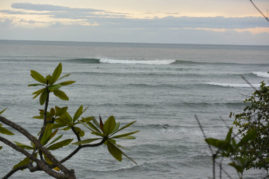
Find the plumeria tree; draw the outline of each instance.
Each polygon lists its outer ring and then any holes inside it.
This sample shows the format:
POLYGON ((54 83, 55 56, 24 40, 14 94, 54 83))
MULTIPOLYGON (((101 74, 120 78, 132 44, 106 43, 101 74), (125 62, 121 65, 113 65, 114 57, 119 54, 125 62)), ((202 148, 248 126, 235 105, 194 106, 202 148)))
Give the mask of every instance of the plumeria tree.
POLYGON ((75 83, 75 81, 62 81, 71 74, 62 75, 62 64, 60 63, 50 75, 44 76, 34 70, 31 70, 31 76, 37 82, 29 85, 31 87, 41 87, 37 91, 33 92, 33 97, 34 99, 38 98, 42 109, 39 110, 39 114, 32 118, 43 120, 39 133, 35 136, 31 134, 26 129, 10 120, 5 117, 1 116, 6 109, 0 111, 0 141, 4 144, 4 147, 10 147, 23 155, 24 159, 15 164, 11 169, 3 178, 8 178, 16 172, 22 170, 27 169, 31 172, 42 171, 55 178, 65 178, 72 179, 76 178, 75 171, 72 169, 68 169, 63 163, 69 160, 81 150, 90 147, 96 147, 105 144, 109 152, 116 160, 121 161, 123 156, 135 163, 135 161, 124 153, 118 143, 118 139, 136 139, 133 135, 139 131, 135 131, 122 133, 123 129, 124 130, 136 122, 134 121, 123 126, 112 116, 108 117, 104 122, 100 116, 98 120, 93 116, 84 116, 83 114, 87 109, 81 104, 73 115, 68 112, 68 106, 61 107, 55 106, 49 109, 50 97, 53 94, 61 100, 69 101, 69 98, 61 88, 75 83), (60 158, 52 153, 57 150, 59 150, 67 146, 73 146, 74 150, 63 158, 60 158), (12 141, 8 136, 11 135, 24 135, 29 141, 28 143, 24 143, 17 141, 12 141), (69 131, 74 134, 72 138, 66 133, 69 131))

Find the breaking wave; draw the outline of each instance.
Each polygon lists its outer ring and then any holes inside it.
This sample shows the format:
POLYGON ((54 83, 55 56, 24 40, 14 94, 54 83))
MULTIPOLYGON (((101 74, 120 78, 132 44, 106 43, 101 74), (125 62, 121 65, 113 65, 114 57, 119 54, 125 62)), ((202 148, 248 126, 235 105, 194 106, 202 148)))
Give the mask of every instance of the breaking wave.
POLYGON ((138 64, 155 65, 167 65, 172 64, 176 62, 176 60, 169 59, 165 60, 166 59, 162 60, 121 60, 117 59, 101 58, 100 59, 96 58, 79 58, 75 59, 71 59, 65 60, 66 62, 83 63, 96 63, 113 64, 138 64))
POLYGON ((258 77, 269 78, 269 73, 265 72, 252 72, 252 74, 256 75, 258 77))
POLYGON ((261 85, 259 84, 252 84, 252 86, 248 85, 250 84, 245 84, 231 83, 219 83, 213 82, 210 82, 206 83, 206 84, 214 86, 226 87, 241 88, 250 88, 254 86, 254 87, 258 87, 261 85))
POLYGON ((100 63, 118 64, 140 64, 157 65, 167 65, 172 64, 176 62, 176 60, 169 59, 167 60, 121 60, 113 59, 109 59, 103 58, 105 59, 100 59, 100 63))

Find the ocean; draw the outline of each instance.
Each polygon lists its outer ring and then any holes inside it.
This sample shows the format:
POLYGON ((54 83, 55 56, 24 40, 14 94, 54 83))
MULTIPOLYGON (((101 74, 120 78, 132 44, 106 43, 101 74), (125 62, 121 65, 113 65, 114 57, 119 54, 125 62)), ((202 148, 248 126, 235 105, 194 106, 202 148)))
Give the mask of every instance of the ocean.
MULTIPOLYGON (((194 117, 195 113, 200 120, 208 137, 224 137, 227 131, 223 119, 230 126, 233 120, 228 117, 230 112, 240 112, 244 107, 243 100, 252 94, 253 90, 242 78, 243 75, 253 86, 258 87, 261 81, 269 82, 269 46, 202 45, 180 44, 152 44, 118 43, 57 42, 33 41, 1 41, 0 43, 0 109, 8 108, 4 116, 28 129, 33 134, 37 134, 42 121, 32 118, 32 116, 37 115, 40 108, 38 100, 32 100, 32 93, 36 88, 26 86, 34 82, 30 75, 31 68, 45 75, 52 72, 60 61, 63 65, 63 73, 71 73, 70 80, 75 80, 76 84, 63 88, 71 100, 66 102, 58 100, 54 97, 51 98, 50 105, 68 106, 72 113, 82 104, 89 107, 85 115, 101 116, 105 119, 113 114, 123 125, 134 120, 137 122, 129 130, 140 130, 136 140, 119 141, 125 147, 125 152, 136 161, 137 165, 125 159, 121 162, 114 160, 104 146, 84 149, 64 165, 75 170, 78 178, 87 179, 109 179, 113 178, 148 179, 168 178, 173 179, 194 179, 211 177, 211 162, 210 153, 194 117)), ((5 146, 0 153, 0 172, 1 176, 8 172, 16 162, 23 158, 15 151, 5 146)), ((15 174, 12 178, 49 178, 45 173, 30 173, 26 170, 15 174)), ((265 171, 252 170, 245 173, 246 178, 259 178, 265 175, 265 171)), ((56 153, 60 158, 69 153, 74 147, 69 146, 56 153)), ((236 178, 237 176, 233 169, 225 165, 224 169, 231 175, 236 178)), ((27 142, 24 137, 17 135, 12 140, 27 142)))

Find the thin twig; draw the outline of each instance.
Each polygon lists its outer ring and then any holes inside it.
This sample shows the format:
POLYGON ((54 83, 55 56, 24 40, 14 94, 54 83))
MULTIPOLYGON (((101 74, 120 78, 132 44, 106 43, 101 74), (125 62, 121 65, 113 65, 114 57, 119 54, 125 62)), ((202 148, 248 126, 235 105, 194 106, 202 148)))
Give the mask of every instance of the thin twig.
MULTIPOLYGON (((205 140, 207 138, 203 128, 196 114, 195 117, 195 118, 202 133, 205 140)), ((208 144, 207 144, 212 155, 214 154, 212 147, 208 144)))
POLYGON ((259 9, 253 1, 254 0, 250 0, 250 1, 256 10, 269 22, 269 18, 259 9))
POLYGON ((244 76, 241 76, 241 77, 250 87, 256 91, 257 91, 257 88, 252 85, 244 76))
MULTIPOLYGON (((196 114, 195 117, 195 118, 203 135, 204 139, 205 139, 207 138, 203 128, 196 114)), ((212 155, 212 158, 216 155, 213 151, 212 147, 208 144, 207 144, 210 151, 212 155)), ((222 170, 227 177, 231 179, 233 178, 228 174, 228 172, 222 168, 222 170)), ((213 177, 215 176, 215 172, 213 167, 213 177)), ((216 161, 216 163, 214 160, 214 163, 219 164, 220 164, 220 163, 216 161)), ((220 151, 215 152, 217 153, 220 151)))
POLYGON ((219 117, 224 124, 227 129, 230 129, 230 125, 229 127, 228 125, 224 119, 220 116, 221 117, 219 117))
POLYGON ((71 153, 66 157, 59 162, 63 163, 73 157, 80 149, 88 147, 96 147, 102 145, 107 139, 108 138, 103 138, 103 140, 98 143, 92 144, 83 145, 79 146, 71 153))
MULTIPOLYGON (((217 156, 213 151, 212 147, 207 143, 208 146, 210 151, 211 151, 212 157, 213 166, 212 171, 213 175, 213 179, 215 179, 215 161, 216 163, 215 159, 216 161, 216 156, 217 156)), ((195 117, 195 118, 203 135, 203 136, 206 141, 207 138, 202 126, 196 114, 195 117)))

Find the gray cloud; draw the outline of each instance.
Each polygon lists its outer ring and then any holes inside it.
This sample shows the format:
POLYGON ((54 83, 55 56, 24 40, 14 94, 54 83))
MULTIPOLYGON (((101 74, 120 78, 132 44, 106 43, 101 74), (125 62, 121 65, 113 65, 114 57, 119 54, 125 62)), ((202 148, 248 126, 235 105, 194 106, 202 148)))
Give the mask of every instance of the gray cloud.
POLYGON ((125 15, 123 13, 119 13, 111 12, 103 10, 88 8, 71 8, 63 6, 59 6, 46 4, 41 4, 23 3, 13 3, 11 8, 23 10, 28 10, 42 12, 46 11, 50 12, 48 14, 53 16, 56 18, 70 18, 74 19, 81 18, 85 18, 89 16, 89 15, 100 16, 105 16, 103 15, 98 15, 101 14, 105 14, 108 16, 121 16, 125 15))
MULTIPOLYGON (((96 23, 103 27, 120 28, 227 28, 225 29, 241 28, 269 27, 269 23, 265 23, 263 17, 236 17, 232 18, 218 17, 176 17, 170 16, 162 18, 144 19, 140 19, 130 18, 125 14, 120 13, 110 12, 104 10, 85 8, 71 8, 67 7, 44 4, 18 3, 15 3, 11 5, 15 9, 37 11, 36 15, 37 14, 49 15, 56 19, 60 18, 71 19, 82 19, 91 23, 96 23)), ((27 12, 23 11, 15 10, 2 10, 0 12, 8 14, 27 14, 27 12)), ((36 13, 30 12, 29 14, 34 14, 36 13)))
POLYGON ((105 26, 118 27, 124 27, 133 28, 137 27, 142 28, 225 28, 229 29, 238 28, 246 28, 265 27, 269 27, 269 23, 265 23, 264 19, 259 17, 248 17, 236 18, 214 17, 164 17, 166 18, 143 19, 137 19, 115 18, 95 18, 99 23, 105 26))
POLYGON ((85 41, 108 42, 134 42, 157 43, 183 43, 216 44, 236 44, 269 45, 269 38, 268 34, 259 34, 255 35, 247 32, 241 33, 233 31, 220 32, 216 32, 195 30, 180 30, 158 29, 153 30, 151 29, 132 29, 112 28, 108 29, 99 27, 94 28, 90 28, 83 26, 78 26, 72 25, 68 26, 56 25, 52 27, 47 27, 39 29, 31 28, 27 29, 22 27, 14 28, 9 28, 5 25, 9 23, 7 20, 4 27, 2 27, 2 23, 0 21, 0 39, 27 40, 40 40, 63 41, 85 41))
POLYGON ((15 9, 31 10, 36 11, 63 11, 74 10, 93 11, 97 11, 99 10, 91 9, 86 9, 70 8, 62 6, 51 5, 47 4, 40 4, 24 3, 13 3, 11 7, 15 9))
POLYGON ((269 27, 269 24, 261 17, 236 17, 232 18, 218 17, 177 17, 169 16, 162 18, 143 19, 131 18, 126 14, 119 13, 96 9, 82 8, 73 8, 43 4, 17 3, 12 4, 13 10, 0 10, 1 13, 13 15, 19 15, 20 22, 24 24, 47 23, 31 20, 29 21, 23 20, 23 15, 48 15, 56 21, 37 28, 25 28, 25 26, 16 26, 16 21, 13 21, 12 17, 0 19, 0 39, 56 40, 91 41, 131 42, 173 43, 210 43, 253 44, 269 44, 269 38, 268 33, 253 34, 249 32, 238 32, 233 29, 240 29, 262 27, 269 27), (88 26, 81 23, 62 23, 60 18, 69 19, 73 21, 95 23, 99 26, 88 26), (218 31, 214 32, 206 29, 224 29, 226 31, 218 31))

